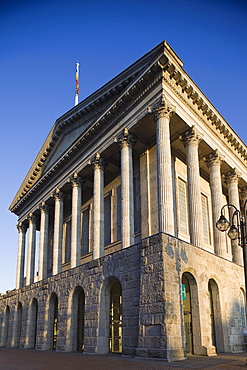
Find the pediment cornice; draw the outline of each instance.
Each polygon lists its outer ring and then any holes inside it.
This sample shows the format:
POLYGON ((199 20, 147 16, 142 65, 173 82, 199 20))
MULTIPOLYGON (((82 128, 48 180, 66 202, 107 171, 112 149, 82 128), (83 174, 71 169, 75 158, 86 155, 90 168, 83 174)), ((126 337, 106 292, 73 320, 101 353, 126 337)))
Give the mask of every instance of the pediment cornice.
POLYGON ((197 117, 213 130, 217 130, 222 135, 222 139, 237 151, 240 156, 245 162, 247 159, 247 153, 246 146, 244 143, 205 96, 197 86, 190 78, 183 69, 178 70, 178 67, 169 61, 163 66, 163 80, 176 94, 182 102, 190 108, 197 117))

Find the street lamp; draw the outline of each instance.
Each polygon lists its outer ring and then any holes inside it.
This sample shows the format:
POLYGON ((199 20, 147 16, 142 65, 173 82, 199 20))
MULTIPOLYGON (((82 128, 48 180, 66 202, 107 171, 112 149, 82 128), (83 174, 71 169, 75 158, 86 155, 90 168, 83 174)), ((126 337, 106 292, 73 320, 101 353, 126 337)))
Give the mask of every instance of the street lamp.
POLYGON ((247 254, 246 250, 247 244, 247 227, 246 223, 247 219, 247 211, 246 207, 247 203, 246 199, 243 209, 243 214, 232 204, 228 204, 224 205, 221 209, 221 215, 219 219, 216 223, 216 226, 218 230, 223 232, 228 230, 228 235, 231 240, 238 240, 238 245, 242 247, 243 251, 244 274, 245 276, 245 295, 247 298, 247 258, 246 260, 247 254), (228 210, 233 209, 233 213, 231 219, 231 224, 224 215, 224 210, 227 206, 228 210))

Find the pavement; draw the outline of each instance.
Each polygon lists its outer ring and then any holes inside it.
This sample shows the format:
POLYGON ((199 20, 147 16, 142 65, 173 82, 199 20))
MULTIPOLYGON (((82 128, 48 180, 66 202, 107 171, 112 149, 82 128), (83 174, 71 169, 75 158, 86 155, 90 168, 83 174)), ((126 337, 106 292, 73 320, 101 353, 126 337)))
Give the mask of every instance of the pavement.
POLYGON ((126 370, 132 369, 147 370, 180 370, 178 369, 188 370, 195 369, 204 370, 208 369, 213 370, 242 370, 247 369, 246 361, 247 359, 247 353, 229 354, 221 354, 212 357, 189 355, 187 359, 183 361, 167 362, 159 360, 154 360, 131 358, 113 354, 105 355, 88 355, 78 352, 71 353, 50 351, 43 351, 31 349, 25 349, 0 347, 0 370, 56 370, 54 369, 63 370, 126 370))

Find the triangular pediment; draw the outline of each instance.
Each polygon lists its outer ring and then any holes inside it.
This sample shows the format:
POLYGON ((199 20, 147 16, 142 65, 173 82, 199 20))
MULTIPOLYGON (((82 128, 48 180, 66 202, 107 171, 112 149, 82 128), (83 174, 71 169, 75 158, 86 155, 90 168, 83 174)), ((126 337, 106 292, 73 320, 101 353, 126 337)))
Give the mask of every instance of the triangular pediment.
POLYGON ((161 61, 161 63, 168 61, 163 53, 165 49, 169 50, 172 54, 173 59, 176 59, 178 64, 182 67, 182 63, 166 42, 162 42, 148 53, 109 82, 76 106, 67 112, 56 121, 44 144, 41 149, 22 184, 15 197, 9 209, 14 211, 15 205, 32 189, 36 182, 40 180, 64 155, 74 145, 78 138, 82 136, 98 120, 103 119, 111 114, 110 109, 116 107, 118 101, 122 100, 129 99, 128 95, 132 94, 131 90, 135 89, 135 83, 154 65, 161 61))

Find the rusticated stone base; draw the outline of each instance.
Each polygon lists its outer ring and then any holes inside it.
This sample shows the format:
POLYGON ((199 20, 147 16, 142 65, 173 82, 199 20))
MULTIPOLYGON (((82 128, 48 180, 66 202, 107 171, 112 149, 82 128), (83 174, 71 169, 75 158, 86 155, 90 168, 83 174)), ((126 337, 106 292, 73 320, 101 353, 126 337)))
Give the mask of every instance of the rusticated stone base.
POLYGON ((182 277, 184 273, 190 282, 191 292, 193 349, 194 353, 208 356, 217 354, 212 344, 210 308, 208 296, 208 284, 210 279, 214 280, 219 292, 217 306, 218 310, 215 314, 217 319, 216 335, 217 349, 223 352, 232 352, 242 350, 244 345, 241 327, 241 314, 238 302, 240 289, 244 284, 243 268, 229 261, 166 234, 157 234, 142 240, 142 243, 115 252, 84 264, 0 297, 0 345, 15 346, 31 349, 34 345, 33 314, 32 314, 34 298, 37 306, 37 321, 35 349, 52 349, 52 325, 51 302, 56 296, 58 303, 58 335, 55 350, 64 351, 75 351, 77 336, 76 302, 79 292, 83 291, 85 298, 84 321, 84 353, 109 353, 109 332, 110 288, 115 281, 119 281, 122 288, 122 355, 162 359, 168 361, 181 360, 185 358, 185 337, 183 303, 181 296, 181 285, 182 277), (21 331, 13 330, 19 317, 21 317, 21 331), (19 306, 19 316, 16 311, 19 306))

